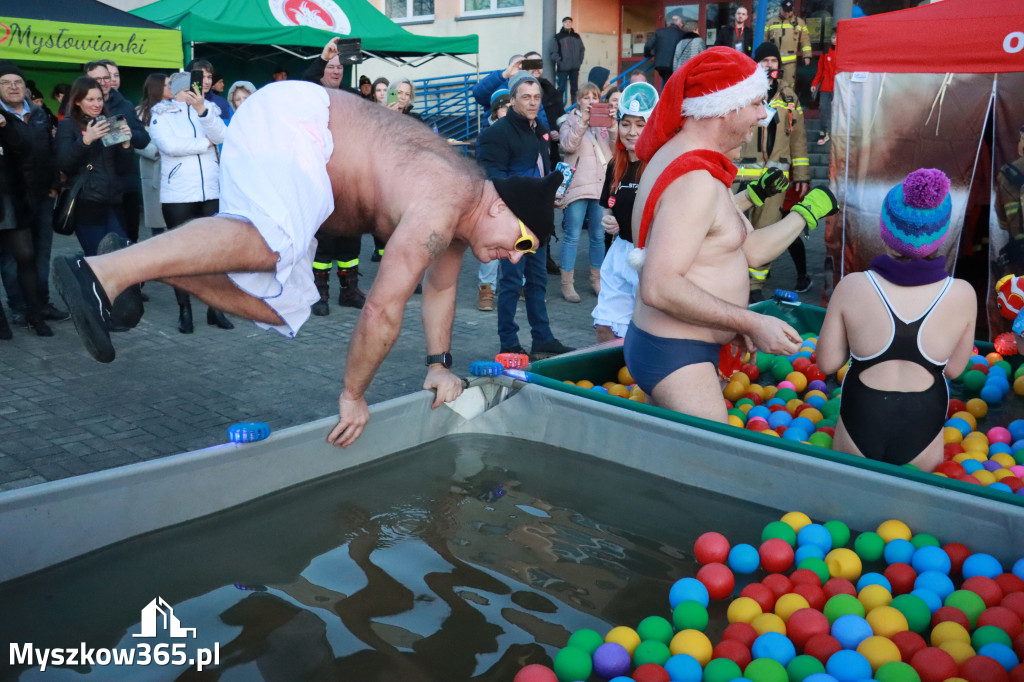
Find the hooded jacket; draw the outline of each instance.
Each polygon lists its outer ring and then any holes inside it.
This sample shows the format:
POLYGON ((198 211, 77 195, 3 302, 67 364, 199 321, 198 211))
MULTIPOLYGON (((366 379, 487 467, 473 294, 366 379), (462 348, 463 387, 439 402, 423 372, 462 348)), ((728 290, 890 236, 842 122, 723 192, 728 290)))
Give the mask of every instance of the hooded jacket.
POLYGON ((584 60, 585 47, 579 34, 571 29, 567 30, 563 28, 554 36, 550 56, 555 65, 557 71, 562 72, 576 71, 581 67, 584 60))
POLYGON ((161 168, 160 203, 190 203, 219 198, 219 156, 216 145, 223 144, 226 128, 216 103, 207 102, 205 115, 201 116, 187 103, 169 100, 154 105, 151 112, 150 134, 160 153, 161 168))
POLYGON ((17 157, 16 172, 23 177, 25 190, 29 195, 29 202, 34 202, 46 196, 52 188, 57 187, 57 179, 53 130, 50 117, 46 111, 27 100, 29 113, 26 121, 15 115, 8 117, 9 124, 17 128, 21 136, 25 138, 29 145, 29 151, 25 154, 17 157))

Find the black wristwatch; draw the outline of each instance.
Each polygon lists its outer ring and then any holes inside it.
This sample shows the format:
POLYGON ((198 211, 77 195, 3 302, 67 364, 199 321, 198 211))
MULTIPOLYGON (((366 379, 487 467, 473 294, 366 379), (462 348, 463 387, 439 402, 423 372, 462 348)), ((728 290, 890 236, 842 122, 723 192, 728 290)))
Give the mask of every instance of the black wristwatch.
POLYGON ((446 369, 450 369, 453 363, 453 358, 450 352, 446 352, 439 354, 426 356, 425 363, 428 366, 432 364, 442 364, 446 369))

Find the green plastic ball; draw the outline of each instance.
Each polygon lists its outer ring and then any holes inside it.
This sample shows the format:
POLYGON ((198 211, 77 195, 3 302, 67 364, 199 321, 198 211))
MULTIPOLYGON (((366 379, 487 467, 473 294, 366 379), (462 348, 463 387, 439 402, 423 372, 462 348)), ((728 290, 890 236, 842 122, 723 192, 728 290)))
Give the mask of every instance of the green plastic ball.
POLYGON ((554 660, 553 669, 560 682, 569 682, 588 679, 592 671, 592 665, 591 654, 577 647, 567 646, 557 653, 554 660))
MULTIPOLYGON (((672 655, 668 645, 660 641, 654 640, 648 640, 640 643, 634 651, 632 660, 634 666, 640 666, 649 663, 653 663, 660 666, 665 664, 672 655)), ((587 678, 573 678, 574 680, 587 678)))
POLYGON ((658 616, 650 616, 641 621, 637 627, 636 631, 642 641, 646 641, 650 640, 659 641, 667 645, 674 636, 674 631, 671 623, 665 618, 658 616))
POLYGON ((942 605, 947 606, 952 606, 962 611, 968 618, 971 631, 977 626, 977 620, 981 613, 985 610, 986 606, 981 597, 975 593, 968 590, 956 590, 947 597, 942 605))
POLYGON ((789 373, 793 372, 793 368, 791 363, 786 357, 776 357, 771 364, 771 373, 778 382, 784 380, 789 373))
POLYGON ((966 390, 976 393, 981 389, 985 382, 986 378, 986 374, 978 370, 974 370, 972 369, 963 374, 963 384, 966 390))
POLYGON ((802 682, 807 677, 813 674, 826 672, 826 668, 822 662, 810 655, 803 654, 793 658, 786 667, 789 682, 802 682))
POLYGON ((584 628, 574 632, 569 638, 567 646, 582 650, 591 656, 604 642, 604 639, 597 631, 590 629, 584 628))
POLYGON ((816 557, 808 557, 801 560, 797 566, 798 569, 807 569, 812 571, 818 575, 823 586, 829 580, 830 576, 829 568, 824 560, 816 557))
POLYGON ((743 675, 752 682, 788 682, 788 675, 785 667, 779 662, 770 658, 760 658, 752 661, 744 670, 743 675))
POLYGON ((941 547, 940 542, 933 535, 925 533, 920 533, 915 535, 911 538, 911 542, 914 546, 916 550, 926 546, 930 546, 941 547))
POLYGON ((741 405, 747 404, 753 407, 755 404, 753 400, 749 398, 740 398, 735 404, 737 408, 741 405))
POLYGON ((885 547, 885 541, 875 532, 869 531, 860 534, 856 539, 854 545, 854 550, 863 562, 869 562, 878 561, 883 555, 885 547))
POLYGON ((831 399, 822 405, 820 410, 826 419, 835 419, 839 413, 841 405, 841 400, 831 399))
POLYGON ((733 415, 737 417, 744 423, 746 423, 747 415, 743 411, 739 409, 734 407, 734 408, 728 410, 728 415, 733 415))
POLYGON ((826 603, 823 612, 831 626, 840 616, 851 614, 857 615, 861 617, 865 617, 865 610, 863 605, 855 596, 846 594, 837 594, 830 598, 826 603))
POLYGON ((775 521, 766 525, 761 534, 761 541, 763 542, 769 539, 777 538, 785 541, 792 546, 796 546, 796 531, 788 524, 782 521, 775 521))
POLYGON ((832 391, 829 397, 831 399, 836 399, 841 397, 842 391, 842 386, 839 386, 832 391))
POLYGON ((904 468, 916 471, 920 471, 920 468, 916 465, 909 463, 905 463, 907 464, 900 465, 904 468))
POLYGON ((891 661, 880 666, 875 673, 874 678, 877 682, 921 682, 921 678, 917 672, 910 664, 900 661, 891 661))
POLYGON ((832 549, 844 547, 848 544, 851 536, 849 527, 843 522, 839 520, 829 520, 823 524, 832 537, 832 549))
POLYGON ((833 438, 827 433, 818 431, 812 434, 808 438, 808 442, 811 444, 821 448, 830 449, 832 448, 833 438))
MULTIPOLYGON (((1016 464, 1019 465, 1024 464, 1024 449, 1021 449, 1014 452, 1013 455, 1016 464)), ((1021 366, 1024 367, 1024 365, 1021 366)))
POLYGON ((705 631, 709 622, 709 615, 707 610, 701 603, 694 601, 683 601, 673 610, 672 621, 676 631, 680 631, 690 629, 697 630, 701 632, 705 631))
POLYGON ((903 594, 895 597, 889 605, 904 615, 907 621, 910 630, 919 634, 923 633, 930 627, 932 614, 926 602, 918 596, 910 594, 903 594))
POLYGON ((715 658, 710 661, 704 669, 702 682, 730 682, 735 679, 741 677, 743 673, 738 664, 731 660, 726 658, 715 658))
POLYGON ((775 355, 767 353, 758 352, 756 356, 755 363, 760 373, 763 373, 769 370, 776 357, 775 355))
POLYGON ((1000 643, 1012 648, 1012 641, 1008 634, 1000 628, 992 625, 986 625, 977 628, 971 636, 971 645, 977 652, 984 646, 993 642, 1000 643))
POLYGON ((776 392, 775 397, 785 401, 787 403, 791 400, 799 397, 795 390, 788 388, 781 388, 776 392))
POLYGON ((1001 360, 996 362, 993 366, 1000 366, 1005 370, 1008 375, 1013 371, 1010 363, 1005 360, 1001 360))

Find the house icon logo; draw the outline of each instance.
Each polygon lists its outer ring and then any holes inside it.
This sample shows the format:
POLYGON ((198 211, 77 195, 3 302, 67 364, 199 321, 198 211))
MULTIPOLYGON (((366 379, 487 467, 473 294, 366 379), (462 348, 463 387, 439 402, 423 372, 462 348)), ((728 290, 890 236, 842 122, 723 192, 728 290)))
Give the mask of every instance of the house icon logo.
POLYGON ((136 638, 152 638, 157 637, 158 629, 166 631, 169 637, 178 638, 196 637, 196 628, 182 628, 178 618, 174 616, 173 608, 160 597, 156 597, 141 610, 141 623, 142 629, 141 633, 131 635, 136 638))

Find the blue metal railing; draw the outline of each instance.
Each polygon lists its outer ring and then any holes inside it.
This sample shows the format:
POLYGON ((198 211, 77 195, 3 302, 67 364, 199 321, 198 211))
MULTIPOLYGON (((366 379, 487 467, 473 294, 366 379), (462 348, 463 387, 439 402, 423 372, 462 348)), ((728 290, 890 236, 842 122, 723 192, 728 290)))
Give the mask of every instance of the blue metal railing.
MULTIPOLYGON (((616 76, 615 78, 611 79, 610 84, 623 88, 627 83, 634 72, 647 73, 653 69, 654 64, 652 59, 644 59, 616 76)), ((573 101, 565 111, 572 111, 576 105, 573 101)), ((612 112, 613 117, 616 114, 612 112)))
POLYGON ((468 141, 476 136, 483 111, 472 97, 472 89, 478 81, 477 73, 467 73, 441 77, 419 79, 415 81, 416 93, 416 109, 421 115, 426 123, 437 130, 439 134, 446 138, 468 141))

